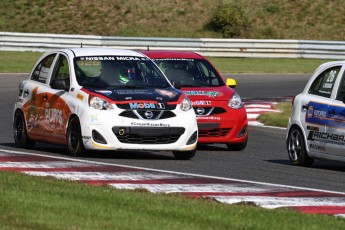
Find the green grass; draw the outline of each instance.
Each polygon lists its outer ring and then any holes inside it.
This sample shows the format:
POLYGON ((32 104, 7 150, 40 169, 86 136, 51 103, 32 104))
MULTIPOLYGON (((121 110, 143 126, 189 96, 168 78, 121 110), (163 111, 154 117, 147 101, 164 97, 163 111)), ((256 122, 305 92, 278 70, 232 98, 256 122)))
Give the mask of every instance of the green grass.
MULTIPOLYGON (((210 30, 207 26, 218 4, 229 2, 230 0, 216 1, 212 0, 174 1, 166 1, 148 0, 144 1, 128 0, 104 0, 100 1, 78 0, 61 0, 57 1, 39 0, 34 1, 20 0, 2 0, 0 10, 0 31, 13 32, 44 33, 71 34, 87 34, 107 36, 161 37, 198 38, 222 37, 222 34, 210 30)), ((293 1, 271 0, 246 0, 250 21, 249 28, 242 38, 267 39, 295 39, 318 40, 344 40, 345 31, 341 25, 345 22, 343 11, 337 9, 343 5, 343 0, 321 0, 315 1, 305 0, 293 1)))
POLYGON ((13 52, 1 51, 0 54, 0 73, 27 73, 31 71, 38 58, 41 54, 42 53, 36 52, 13 52))
MULTIPOLYGON (((221 73, 312 73, 320 64, 331 60, 315 59, 281 59, 259 58, 223 58, 207 57, 221 73)), ((29 73, 36 62, 41 53, 37 52, 10 52, 0 51, 0 73, 29 73)))
POLYGON ((281 111, 282 112, 273 112, 262 114, 259 116, 257 120, 262 123, 268 126, 282 127, 286 128, 288 123, 288 120, 291 114, 291 111, 292 107, 291 102, 282 102, 273 106, 273 110, 274 109, 281 111))
POLYGON ((154 194, 143 191, 134 191, 118 190, 107 187, 98 187, 80 183, 47 178, 35 177, 17 173, 0 172, 0 229, 33 229, 37 230, 58 229, 160 229, 261 229, 343 229, 345 223, 344 219, 331 216, 302 214, 296 211, 285 209, 269 210, 250 205, 233 205, 221 204, 211 200, 190 198, 175 194, 170 195, 154 194))
POLYGON ((220 72, 225 73, 311 73, 321 64, 328 61, 332 61, 333 60, 319 59, 296 59, 280 58, 276 59, 272 58, 222 58, 208 57, 208 58, 220 72))

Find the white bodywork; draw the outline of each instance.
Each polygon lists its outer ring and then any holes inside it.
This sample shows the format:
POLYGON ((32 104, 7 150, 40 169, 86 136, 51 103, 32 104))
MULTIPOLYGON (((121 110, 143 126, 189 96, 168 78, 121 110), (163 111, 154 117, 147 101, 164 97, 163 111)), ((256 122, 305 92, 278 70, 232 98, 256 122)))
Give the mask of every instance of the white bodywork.
POLYGON ((332 160, 345 161, 345 106, 344 102, 345 90, 345 80, 344 71, 345 61, 337 61, 323 64, 318 67, 306 85, 304 91, 294 98, 293 106, 287 129, 287 138, 292 127, 298 127, 302 131, 306 149, 308 156, 312 158, 327 159, 332 160), (318 86, 316 82, 323 77, 324 81, 320 81, 318 86), (317 91, 312 89, 318 88, 317 91))
MULTIPOLYGON (((14 112, 21 110, 24 114, 29 138, 34 141, 66 144, 66 132, 70 119, 74 116, 78 117, 80 123, 83 142, 85 149, 100 150, 163 150, 190 151, 196 149, 197 138, 197 126, 195 114, 192 108, 187 111, 181 110, 181 102, 186 97, 181 91, 179 96, 175 102, 171 101, 165 104, 176 104, 176 108, 170 110, 175 116, 164 119, 149 119, 141 117, 133 118, 119 115, 127 109, 120 108, 117 104, 125 104, 127 101, 112 100, 107 98, 107 94, 118 92, 119 89, 101 89, 91 92, 78 84, 74 62, 76 57, 85 56, 89 57, 94 56, 120 56, 127 57, 148 58, 139 53, 133 51, 97 48, 76 48, 74 49, 66 49, 46 53, 39 59, 30 75, 30 78, 21 83, 20 88, 20 96, 14 107, 14 112), (163 132, 176 128, 183 128, 184 132, 179 136, 177 140, 170 143, 125 143, 120 141, 112 129, 114 127, 122 127, 120 135, 124 135, 130 132, 138 131, 141 136, 154 136, 154 134, 159 128, 163 132), (68 90, 55 89, 50 86, 51 77, 56 70, 58 60, 61 56, 66 57, 68 62, 68 69, 70 80, 70 85, 68 90), (42 60, 55 53, 51 67, 40 73, 37 80, 32 79, 35 74, 35 70, 42 60), (96 109, 90 106, 90 98, 96 96, 107 101, 113 108, 109 110, 104 110, 96 109), (98 132, 105 139, 106 144, 95 140, 93 136, 93 130, 98 132), (192 143, 187 143, 195 133, 196 137, 192 143), (147 130, 143 132, 139 130, 147 130)), ((134 89, 124 89, 120 92, 128 94, 128 103, 133 103, 141 108, 144 106, 151 108, 155 108, 166 95, 162 94, 162 96, 151 99, 140 99, 140 91, 148 96, 155 93, 168 91, 172 86, 168 82, 169 86, 168 90, 142 89, 138 90, 134 89), (134 97, 130 96, 132 91, 134 97)))

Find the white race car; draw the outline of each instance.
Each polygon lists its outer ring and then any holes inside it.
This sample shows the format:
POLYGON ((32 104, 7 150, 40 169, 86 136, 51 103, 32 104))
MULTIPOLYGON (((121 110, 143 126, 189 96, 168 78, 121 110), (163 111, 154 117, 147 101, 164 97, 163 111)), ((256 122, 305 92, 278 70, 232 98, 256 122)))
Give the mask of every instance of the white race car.
POLYGON ((46 142, 67 145, 70 154, 76 156, 80 155, 86 150, 171 150, 177 159, 188 159, 194 157, 198 134, 196 118, 189 99, 171 84, 154 63, 144 55, 133 51, 104 48, 74 48, 48 52, 42 55, 33 69, 28 79, 22 82, 19 87, 19 100, 15 103, 14 110, 13 130, 15 143, 18 147, 29 148, 34 147, 35 142, 46 142))
POLYGON ((323 64, 317 68, 313 75, 308 82, 303 92, 294 98, 292 111, 288 126, 287 141, 287 147, 289 158, 293 165, 301 165, 310 166, 314 161, 314 159, 324 159, 341 161, 345 161, 345 71, 345 61, 337 61, 323 64))

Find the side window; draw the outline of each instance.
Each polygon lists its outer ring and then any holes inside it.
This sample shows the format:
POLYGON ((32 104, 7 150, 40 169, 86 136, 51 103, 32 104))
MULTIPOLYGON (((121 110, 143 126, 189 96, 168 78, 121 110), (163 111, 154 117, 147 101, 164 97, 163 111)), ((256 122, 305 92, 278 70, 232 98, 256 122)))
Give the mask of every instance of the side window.
POLYGON ((339 88, 337 94, 336 100, 339 100, 344 102, 345 98, 345 74, 343 74, 343 78, 341 80, 341 84, 340 82, 339 88))
POLYGON ((314 81, 311 86, 308 92, 311 94, 322 96, 328 98, 330 98, 331 94, 339 72, 341 68, 341 66, 337 66, 326 70, 319 75, 314 81))
POLYGON ((56 55, 57 54, 51 54, 43 59, 35 68, 35 69, 31 77, 31 79, 39 82, 45 83, 47 79, 53 62, 56 55))
POLYGON ((206 84, 204 85, 209 85, 216 86, 221 85, 221 83, 217 77, 214 71, 208 63, 204 62, 205 63, 200 62, 199 65, 199 71, 201 74, 202 75, 200 79, 202 81, 206 84))
POLYGON ((57 61, 55 66, 56 66, 52 75, 51 82, 51 83, 56 80, 65 80, 65 83, 69 88, 70 84, 70 78, 69 67, 67 58, 63 55, 59 55, 59 57, 57 61))

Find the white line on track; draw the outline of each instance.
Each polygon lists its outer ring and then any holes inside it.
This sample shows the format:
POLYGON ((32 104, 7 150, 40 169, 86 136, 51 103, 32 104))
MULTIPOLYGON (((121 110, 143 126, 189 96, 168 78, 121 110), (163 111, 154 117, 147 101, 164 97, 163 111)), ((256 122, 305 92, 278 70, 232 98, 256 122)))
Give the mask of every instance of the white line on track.
POLYGON ((8 155, 6 154, 14 154, 28 156, 37 156, 50 158, 78 162, 90 163, 92 164, 108 166, 114 166, 128 168, 144 170, 149 170, 155 172, 167 173, 179 175, 189 177, 187 176, 194 177, 199 177, 215 179, 227 180, 227 181, 247 183, 251 184, 260 185, 270 186, 279 188, 280 187, 288 189, 297 189, 313 191, 324 192, 338 194, 345 195, 345 193, 343 192, 339 192, 327 190, 316 189, 303 187, 283 185, 279 184, 268 183, 262 182, 258 182, 246 180, 242 180, 230 178, 219 177, 197 174, 185 173, 165 170, 161 170, 134 166, 124 165, 109 163, 100 162, 78 159, 63 157, 52 156, 41 154, 32 153, 19 151, 15 151, 4 149, 0 149, 0 155, 1 157, 1 153, 5 153, 7 157, 8 155))

